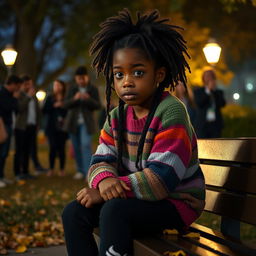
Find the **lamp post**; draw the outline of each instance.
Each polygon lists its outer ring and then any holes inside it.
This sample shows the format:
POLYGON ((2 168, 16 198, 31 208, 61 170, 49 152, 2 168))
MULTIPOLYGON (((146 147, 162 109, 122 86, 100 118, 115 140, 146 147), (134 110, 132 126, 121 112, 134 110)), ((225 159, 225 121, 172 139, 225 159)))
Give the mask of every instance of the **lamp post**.
POLYGON ((219 60, 221 51, 221 47, 217 44, 216 40, 212 39, 210 39, 208 43, 204 46, 203 50, 205 57, 207 61, 211 66, 215 66, 219 60))
POLYGON ((11 69, 12 67, 15 63, 17 55, 17 51, 15 51, 15 50, 11 45, 7 45, 6 47, 1 53, 5 66, 6 64, 8 75, 12 74, 11 73, 11 69))

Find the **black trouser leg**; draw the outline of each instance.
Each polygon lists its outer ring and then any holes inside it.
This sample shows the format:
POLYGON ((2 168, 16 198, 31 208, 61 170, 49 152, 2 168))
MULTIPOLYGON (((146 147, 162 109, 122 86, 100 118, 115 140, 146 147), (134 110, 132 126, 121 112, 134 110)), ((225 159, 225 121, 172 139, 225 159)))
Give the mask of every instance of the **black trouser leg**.
POLYGON ((100 218, 100 235, 101 239, 100 248, 100 256, 106 255, 106 252, 113 256, 113 250, 121 255, 132 255, 133 253, 132 241, 134 237, 147 234, 159 232, 166 228, 177 228, 179 229, 184 225, 175 207, 169 202, 165 200, 153 202, 141 200, 135 198, 131 199, 113 199, 105 203, 101 209, 100 218))
POLYGON ((15 137, 15 147, 14 164, 14 170, 15 176, 17 176, 21 175, 22 171, 22 165, 24 157, 24 147, 25 139, 24 141, 25 134, 25 130, 15 129, 14 133, 15 137))
POLYGON ((99 205, 92 208, 87 208, 83 206, 76 201, 74 201, 65 207, 62 216, 67 249, 69 256, 86 256, 84 255, 93 256, 98 256, 98 251, 97 246, 93 236, 93 229, 98 226, 100 208, 101 206, 99 205))
POLYGON ((68 205, 63 212, 63 220, 67 249, 70 256, 90 255, 91 256, 97 255, 96 245, 92 235, 93 228, 99 225, 100 229, 100 256, 111 255, 132 255, 133 252, 132 241, 134 237, 144 234, 161 231, 165 228, 175 228, 179 229, 184 225, 175 207, 169 202, 165 200, 154 202, 145 201, 133 198, 135 199, 113 199, 104 203, 102 207, 99 205, 93 208, 88 209, 75 202, 68 205))

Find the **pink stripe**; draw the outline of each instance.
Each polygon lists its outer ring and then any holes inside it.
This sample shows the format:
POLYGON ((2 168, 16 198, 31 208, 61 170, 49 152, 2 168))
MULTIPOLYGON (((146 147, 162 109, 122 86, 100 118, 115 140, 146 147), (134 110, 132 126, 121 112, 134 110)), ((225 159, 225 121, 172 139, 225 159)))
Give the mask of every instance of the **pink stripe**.
POLYGON ((91 187, 97 189, 98 189, 98 186, 101 181, 106 178, 111 177, 117 177, 112 173, 107 171, 103 171, 105 172, 102 172, 95 176, 92 182, 91 183, 91 187))
POLYGON ((167 151, 172 152, 178 155, 180 159, 181 159, 185 166, 187 166, 190 160, 191 155, 189 151, 187 149, 186 151, 186 146, 181 139, 166 139, 164 140, 160 139, 162 140, 157 140, 154 144, 153 149, 152 147, 151 153, 163 153, 167 151))

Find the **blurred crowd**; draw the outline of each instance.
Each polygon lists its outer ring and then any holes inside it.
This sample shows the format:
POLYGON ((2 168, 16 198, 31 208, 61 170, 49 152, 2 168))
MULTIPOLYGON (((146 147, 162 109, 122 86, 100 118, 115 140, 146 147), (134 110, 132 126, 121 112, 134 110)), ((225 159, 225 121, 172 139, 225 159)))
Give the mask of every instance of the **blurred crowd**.
MULTIPOLYGON (((85 66, 79 66, 74 73, 74 84, 67 86, 63 80, 56 79, 42 104, 40 104, 36 96, 36 88, 32 79, 29 75, 24 75, 20 77, 14 75, 10 75, 0 90, 0 188, 14 182, 5 177, 4 172, 6 159, 10 148, 11 138, 14 139, 13 173, 16 181, 31 179, 36 177, 31 173, 29 163, 31 158, 35 170, 34 174, 46 173, 49 177, 55 173, 61 176, 65 176, 66 148, 66 142, 70 138, 76 164, 76 172, 73 179, 81 179, 85 178, 90 162, 92 146, 92 136, 98 129, 94 119, 94 111, 99 110, 100 115, 98 119, 100 129, 104 123, 106 115, 105 110, 101 103, 97 87, 92 84, 85 66), (44 130, 47 137, 49 148, 48 166, 46 168, 42 166, 39 160, 38 155, 37 135, 40 127, 42 127, 42 120, 44 120, 44 130), (57 159, 59 163, 56 169, 56 163, 57 159)), ((202 76, 203 87, 197 88, 193 90, 189 87, 187 88, 179 81, 173 94, 177 97, 185 104, 188 114, 197 134, 198 138, 216 138, 221 137, 221 133, 223 126, 223 122, 221 112, 221 108, 226 105, 222 89, 217 88, 216 75, 213 69, 205 71, 202 76)))
POLYGON ((42 105, 40 104, 36 96, 36 88, 32 78, 28 75, 24 75, 20 77, 14 75, 10 75, 0 90, 0 178, 0 188, 15 182, 6 178, 4 172, 6 159, 9 151, 12 137, 14 141, 13 173, 16 181, 23 180, 34 179, 35 175, 31 174, 31 169, 29 165, 31 159, 35 169, 34 174, 38 174, 45 173, 49 176, 53 175, 54 171, 58 169, 58 175, 65 176, 66 148, 66 142, 68 138, 72 141, 72 151, 73 149, 77 170, 74 179, 81 179, 85 177, 91 158, 91 153, 92 135, 98 128, 94 120, 93 111, 101 109, 101 103, 97 87, 91 84, 89 75, 85 66, 81 66, 76 69, 74 76, 74 84, 67 87, 65 82, 58 79, 53 82, 52 88, 47 95, 42 105), (42 120, 44 120, 44 130, 47 137, 49 148, 49 162, 47 168, 43 167, 38 158, 38 152, 37 137, 39 129, 42 125, 42 120), (58 168, 55 165, 58 159, 58 168))

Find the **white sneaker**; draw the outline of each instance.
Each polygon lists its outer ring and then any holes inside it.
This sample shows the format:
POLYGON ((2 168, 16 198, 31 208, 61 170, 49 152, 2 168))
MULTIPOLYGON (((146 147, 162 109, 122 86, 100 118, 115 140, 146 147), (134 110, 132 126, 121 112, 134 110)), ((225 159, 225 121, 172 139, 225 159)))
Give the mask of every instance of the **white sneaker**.
POLYGON ((85 178, 84 177, 84 175, 82 173, 78 172, 73 176, 73 179, 78 180, 85 178))
POLYGON ((0 181, 0 188, 2 188, 6 187, 6 183, 2 181, 2 178, 0 181))

